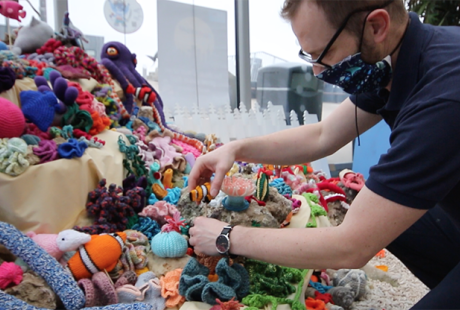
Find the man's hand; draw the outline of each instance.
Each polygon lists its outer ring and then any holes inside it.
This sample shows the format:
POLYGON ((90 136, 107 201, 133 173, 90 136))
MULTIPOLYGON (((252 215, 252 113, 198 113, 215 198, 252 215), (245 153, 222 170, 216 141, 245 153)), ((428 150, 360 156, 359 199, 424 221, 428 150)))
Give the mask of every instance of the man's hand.
POLYGON ((216 240, 222 230, 224 226, 228 225, 228 224, 214 219, 202 217, 199 217, 194 220, 194 225, 189 231, 190 236, 189 243, 193 246, 195 251, 206 255, 215 256, 219 255, 216 248, 216 240))
POLYGON ((189 190, 194 190, 196 186, 201 185, 205 182, 209 181, 213 173, 216 173, 211 184, 211 196, 214 197, 218 194, 225 176, 232 166, 235 161, 235 151, 234 144, 229 143, 197 159, 189 176, 188 185, 189 190))

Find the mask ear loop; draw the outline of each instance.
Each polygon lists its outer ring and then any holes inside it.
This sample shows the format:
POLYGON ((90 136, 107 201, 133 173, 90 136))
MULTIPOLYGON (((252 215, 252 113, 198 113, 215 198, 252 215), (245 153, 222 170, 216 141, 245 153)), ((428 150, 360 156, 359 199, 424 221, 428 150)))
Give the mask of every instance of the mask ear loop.
MULTIPOLYGON (((358 108, 359 94, 356 94, 355 114, 355 126, 357 137, 358 142, 358 146, 360 146, 360 135, 358 121, 357 117, 358 113, 358 108)), ((359 46, 359 50, 358 52, 362 54, 362 52, 361 52, 365 29, 368 16, 373 12, 371 10, 366 16, 364 20, 363 26, 361 34, 359 46)))

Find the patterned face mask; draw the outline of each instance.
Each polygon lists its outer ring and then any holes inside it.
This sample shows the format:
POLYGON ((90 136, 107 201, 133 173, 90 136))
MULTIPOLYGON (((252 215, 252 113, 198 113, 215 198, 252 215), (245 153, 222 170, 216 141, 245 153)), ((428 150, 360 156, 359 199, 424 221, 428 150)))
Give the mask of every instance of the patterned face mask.
POLYGON ((374 92, 388 85, 392 77, 391 57, 387 56, 384 60, 380 61, 375 64, 368 64, 361 59, 361 53, 357 53, 357 54, 350 56, 333 66, 316 75, 317 78, 331 84, 341 87, 346 92, 350 94, 357 94, 367 92, 374 92))

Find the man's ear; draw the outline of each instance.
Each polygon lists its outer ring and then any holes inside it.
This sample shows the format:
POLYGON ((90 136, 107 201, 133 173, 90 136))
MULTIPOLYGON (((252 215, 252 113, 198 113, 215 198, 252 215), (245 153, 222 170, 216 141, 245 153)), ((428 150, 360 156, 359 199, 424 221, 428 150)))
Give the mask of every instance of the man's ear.
POLYGON ((368 25, 366 28, 367 35, 372 35, 374 43, 378 44, 382 42, 387 38, 390 28, 391 19, 388 12, 383 9, 379 9, 370 13, 367 18, 368 25))

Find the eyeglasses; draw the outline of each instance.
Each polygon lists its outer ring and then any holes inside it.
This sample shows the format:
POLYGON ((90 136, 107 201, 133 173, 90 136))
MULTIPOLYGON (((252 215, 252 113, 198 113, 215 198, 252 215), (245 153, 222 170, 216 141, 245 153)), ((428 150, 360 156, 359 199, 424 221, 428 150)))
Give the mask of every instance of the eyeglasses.
POLYGON ((334 43, 341 33, 345 28, 348 22, 353 15, 360 12, 372 11, 383 8, 395 1, 393 0, 389 0, 380 6, 366 7, 355 10, 349 13, 343 22, 317 59, 313 59, 311 55, 307 53, 300 49, 298 56, 303 60, 317 66, 330 69, 332 66, 323 63, 322 61, 331 47, 334 43))

